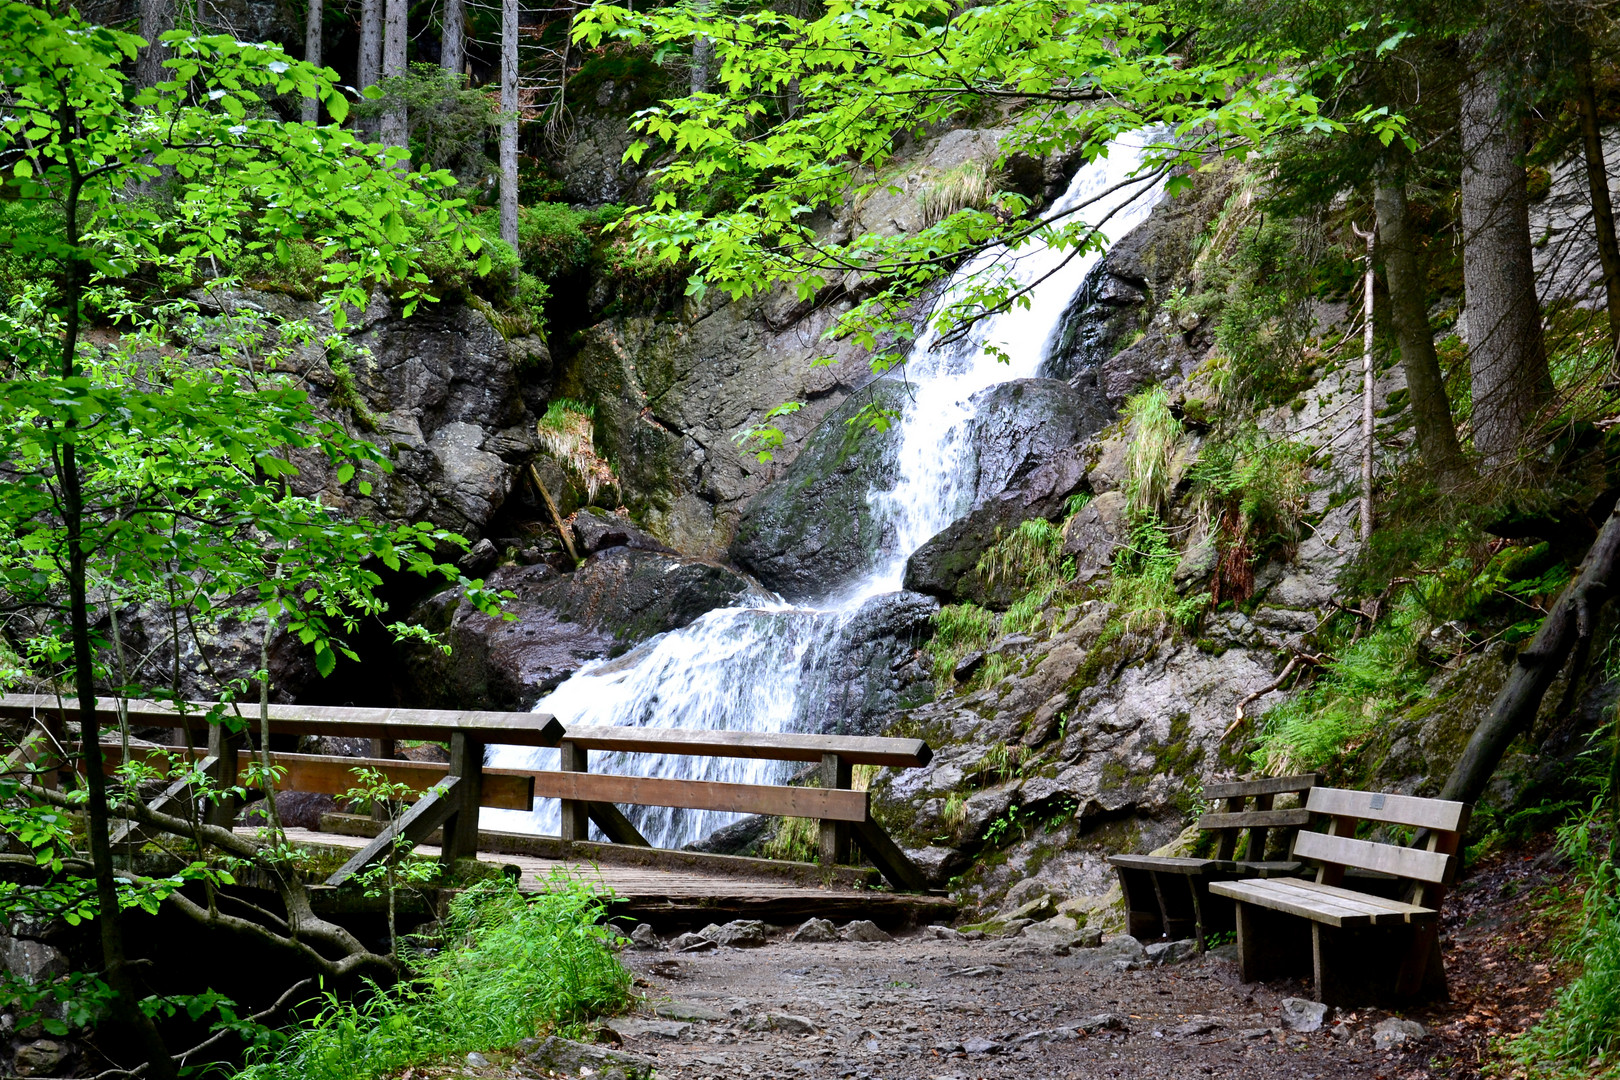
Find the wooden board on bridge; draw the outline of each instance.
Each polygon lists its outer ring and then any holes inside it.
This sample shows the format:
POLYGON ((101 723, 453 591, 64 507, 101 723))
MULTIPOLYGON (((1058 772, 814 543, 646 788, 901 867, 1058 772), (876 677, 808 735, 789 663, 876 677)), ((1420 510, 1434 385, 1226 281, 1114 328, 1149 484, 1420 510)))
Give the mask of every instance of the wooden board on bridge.
MULTIPOLYGON (((957 908, 947 897, 891 892, 842 884, 811 885, 780 874, 734 872, 733 867, 750 860, 707 859, 689 852, 669 853, 688 856, 684 866, 672 869, 617 861, 479 852, 480 862, 517 867, 522 891, 546 891, 557 873, 609 889, 619 900, 611 906, 611 916, 622 921, 651 923, 663 930, 694 928, 739 918, 759 919, 776 925, 793 926, 815 916, 839 922, 866 918, 889 928, 951 921, 957 908)), ((323 847, 341 852, 359 851, 369 839, 303 829, 287 829, 288 840, 301 846, 323 847)), ((438 848, 422 844, 414 850, 420 855, 437 858, 438 848)), ((589 845, 595 855, 605 845, 589 845)))

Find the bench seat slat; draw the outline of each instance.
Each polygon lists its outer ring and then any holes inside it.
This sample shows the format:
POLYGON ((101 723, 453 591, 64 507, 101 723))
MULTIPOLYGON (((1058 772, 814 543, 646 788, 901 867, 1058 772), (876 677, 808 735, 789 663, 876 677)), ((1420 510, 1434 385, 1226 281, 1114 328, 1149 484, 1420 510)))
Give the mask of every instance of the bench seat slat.
POLYGON ((1320 898, 1274 887, 1282 879, 1263 879, 1210 883, 1210 890, 1213 894, 1271 909, 1285 912, 1337 927, 1346 927, 1372 925, 1374 914, 1359 906, 1354 907, 1320 898))
POLYGON ((1373 895, 1342 887, 1329 885, 1306 879, 1296 879, 1278 882, 1298 892, 1331 898, 1352 899, 1366 907, 1399 917, 1403 922, 1409 917, 1432 911, 1427 908, 1397 900, 1373 895))
POLYGON ((1217 894, 1335 926, 1382 925, 1405 922, 1420 923, 1432 921, 1439 914, 1432 909, 1370 896, 1332 886, 1294 879, 1267 879, 1212 883, 1211 891, 1217 894))
POLYGON ((1309 824, 1311 819, 1310 811, 1304 808, 1208 813, 1201 816, 1197 823, 1199 828, 1206 831, 1222 829, 1259 827, 1274 828, 1303 826, 1309 824))
POLYGON ((1333 816, 1341 816, 1446 832, 1458 832, 1465 823, 1467 803, 1337 788, 1313 787, 1307 797, 1307 807, 1311 812, 1333 816))
POLYGON ((1350 837, 1302 831, 1296 838, 1293 852, 1296 857, 1361 869, 1377 871, 1428 883, 1438 883, 1445 879, 1452 858, 1443 853, 1355 839, 1350 837))

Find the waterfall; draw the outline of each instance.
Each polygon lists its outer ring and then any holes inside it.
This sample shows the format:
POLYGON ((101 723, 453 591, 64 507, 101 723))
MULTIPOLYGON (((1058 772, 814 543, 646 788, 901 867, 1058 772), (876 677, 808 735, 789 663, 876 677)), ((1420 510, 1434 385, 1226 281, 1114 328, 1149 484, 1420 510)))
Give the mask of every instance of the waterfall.
MULTIPOLYGON (((912 392, 898 419, 897 472, 891 489, 868 493, 869 503, 893 539, 862 576, 819 604, 803 606, 776 605, 712 610, 685 627, 650 640, 622 657, 589 663, 535 706, 568 724, 698 728, 775 732, 800 730, 817 674, 837 653, 841 633, 864 605, 899 589, 908 556, 970 509, 974 450, 969 444, 974 395, 999 383, 1036 376, 1053 345, 1066 310, 1099 256, 1028 241, 1019 248, 994 247, 961 267, 937 303, 958 298, 970 275, 1001 272, 1027 291, 1028 305, 983 319, 959 339, 942 345, 932 326, 919 334, 903 370, 912 392)), ((1083 167, 1052 210, 1103 223, 1104 235, 1115 240, 1146 218, 1160 191, 1155 181, 1125 182, 1143 159, 1143 146, 1123 138, 1111 145, 1109 156, 1083 167)), ((779 783, 791 773, 786 763, 744 759, 672 757, 616 753, 599 756, 592 771, 748 783, 779 783)), ((654 846, 680 848, 735 820, 736 814, 634 806, 626 813, 654 846)), ((556 834, 561 820, 557 800, 538 800, 534 813, 482 809, 483 827, 556 834)), ((555 769, 557 751, 494 745, 489 752, 490 767, 555 769)))

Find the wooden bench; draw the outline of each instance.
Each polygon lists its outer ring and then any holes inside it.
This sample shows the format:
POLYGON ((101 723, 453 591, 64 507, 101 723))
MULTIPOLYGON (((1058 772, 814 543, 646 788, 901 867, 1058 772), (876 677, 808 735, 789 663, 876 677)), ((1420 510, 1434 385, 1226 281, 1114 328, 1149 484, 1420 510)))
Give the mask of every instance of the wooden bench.
POLYGON ((1294 840, 1293 855, 1318 865, 1315 879, 1251 879, 1211 883, 1210 890, 1235 904, 1241 976, 1247 982, 1312 971, 1317 1000, 1338 1005, 1357 1005, 1372 1001, 1445 995, 1445 975, 1438 941, 1439 910, 1455 869, 1469 810, 1465 803, 1319 787, 1310 791, 1306 809, 1328 821, 1328 832, 1301 831, 1294 840), (1354 834, 1362 821, 1427 831, 1422 848, 1357 839, 1354 834), (1346 870, 1366 871, 1398 887, 1394 899, 1346 885, 1346 870))
MULTIPOLYGON (((1318 782, 1315 774, 1210 784, 1204 795, 1220 809, 1200 816, 1198 828, 1215 834, 1215 857, 1201 858, 1124 854, 1108 858, 1118 873, 1127 909, 1128 933, 1141 940, 1194 937, 1201 951, 1209 934, 1234 928, 1235 911, 1230 901, 1210 893, 1211 882, 1241 878, 1289 876, 1301 873, 1305 865, 1297 860, 1267 861, 1264 854, 1273 830, 1286 834, 1309 822, 1309 812, 1303 808, 1273 809, 1277 795, 1307 793, 1318 782)), ((1285 851, 1290 846, 1285 838, 1279 846, 1285 851)))

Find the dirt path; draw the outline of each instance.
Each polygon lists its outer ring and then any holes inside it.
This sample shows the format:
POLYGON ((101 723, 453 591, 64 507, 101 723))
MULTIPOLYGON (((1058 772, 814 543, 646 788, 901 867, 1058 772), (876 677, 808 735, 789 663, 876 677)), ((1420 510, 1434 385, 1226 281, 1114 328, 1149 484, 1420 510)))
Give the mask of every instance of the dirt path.
POLYGON ((1105 1077, 1199 1078, 1208 1076, 1350 1080, 1410 1074, 1405 1055, 1375 1052, 1370 1027, 1385 1014, 1362 1013, 1344 1031, 1301 1034, 1279 1030, 1282 998, 1304 987, 1241 985, 1232 960, 1212 955, 1173 965, 1134 967, 1124 946, 1076 950, 1064 957, 1016 940, 963 942, 940 939, 924 932, 887 942, 775 943, 753 949, 724 948, 705 953, 630 952, 625 955, 646 1001, 634 1016, 613 1023, 627 1050, 655 1058, 662 1080, 721 1078, 1013 1078, 1029 1080, 1105 1077))

